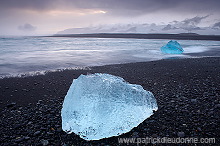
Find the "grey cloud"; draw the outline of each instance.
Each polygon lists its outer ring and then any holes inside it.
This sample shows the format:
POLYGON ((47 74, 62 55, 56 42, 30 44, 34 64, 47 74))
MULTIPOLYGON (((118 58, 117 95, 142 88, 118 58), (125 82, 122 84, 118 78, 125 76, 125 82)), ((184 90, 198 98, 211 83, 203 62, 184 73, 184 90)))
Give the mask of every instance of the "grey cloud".
POLYGON ((35 9, 40 11, 41 10, 50 8, 54 1, 56 4, 57 0, 29 0, 1 0, 0 3, 0 8, 3 9, 15 9, 13 8, 18 9, 35 9))
POLYGON ((208 17, 210 16, 208 15, 204 16, 200 16, 202 17, 197 16, 192 18, 188 18, 182 21, 174 21, 169 24, 165 27, 164 26, 163 30, 178 29, 182 29, 186 30, 190 32, 196 30, 202 30, 200 29, 202 28, 198 27, 198 23, 199 25, 202 21, 208 17))
MULTIPOLYGON (((202 17, 197 16, 192 18, 188 18, 184 20, 180 21, 176 21, 176 20, 171 22, 163 28, 161 29, 164 31, 179 29, 185 30, 189 32, 200 30, 204 30, 205 29, 198 26, 202 21, 210 16, 211 15, 207 15, 205 16, 200 16, 202 17)), ((217 24, 212 27, 216 26, 214 27, 220 27, 220 21, 219 23, 215 23, 217 24)))
POLYGON ((28 23, 26 23, 26 24, 18 26, 18 29, 24 31, 35 31, 36 29, 36 27, 28 23))
POLYGON ((97 9, 101 9, 109 11, 110 13, 117 14, 129 15, 133 13, 140 14, 144 14, 148 12, 154 12, 160 10, 167 10, 172 9, 176 11, 177 13, 181 12, 185 12, 190 11, 188 12, 202 11, 200 12, 209 11, 216 11, 220 12, 219 8, 220 2, 219 0, 209 0, 211 1, 203 0, 186 0, 182 1, 172 0, 32 0, 4 0, 6 1, 2 0, 0 2, 0 8, 10 8, 33 9, 41 11, 42 10, 47 10, 56 8, 57 9, 62 8, 75 9, 79 8, 80 9, 88 9, 92 8, 97 9))
POLYGON ((156 8, 166 5, 168 5, 164 7, 170 6, 169 7, 174 5, 178 3, 176 0, 165 0, 167 1, 159 0, 112 0, 37 0, 33 1, 27 0, 6 0, 8 1, 1 0, 0 2, 0 6, 3 7, 8 7, 23 8, 27 7, 38 9, 45 8, 49 8, 56 5, 57 7, 68 6, 74 6, 80 8, 93 8, 120 9, 122 8, 127 9, 147 9, 152 7, 156 8))
POLYGON ((214 24, 212 28, 215 29, 220 29, 220 22, 218 22, 214 24))
POLYGON ((197 30, 203 30, 199 27, 193 26, 189 26, 185 27, 182 27, 182 29, 187 30, 189 32, 191 32, 197 30))
POLYGON ((166 31, 168 30, 179 29, 175 27, 170 24, 169 24, 165 26, 162 30, 166 31))
POLYGON ((197 26, 199 23, 202 23, 200 22, 208 17, 210 16, 208 14, 207 16, 203 16, 201 17, 197 16, 193 18, 183 20, 180 25, 181 28, 190 32, 196 30, 201 30, 201 28, 197 26))
POLYGON ((208 14, 207 16, 203 16, 201 17, 197 16, 193 18, 187 19, 186 19, 182 21, 183 25, 190 25, 195 26, 199 24, 202 20, 210 16, 208 14))

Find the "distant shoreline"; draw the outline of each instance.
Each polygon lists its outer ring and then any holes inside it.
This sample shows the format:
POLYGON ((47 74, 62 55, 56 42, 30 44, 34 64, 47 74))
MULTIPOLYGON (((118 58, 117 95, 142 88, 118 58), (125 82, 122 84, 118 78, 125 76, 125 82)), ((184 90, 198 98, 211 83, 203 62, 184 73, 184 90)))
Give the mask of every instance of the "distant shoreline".
POLYGON ((172 34, 146 34, 128 33, 94 33, 90 34, 57 34, 50 36, 43 36, 46 37, 65 37, 82 38, 126 38, 143 39, 167 39, 184 40, 205 40, 220 41, 220 35, 201 35, 194 33, 190 33, 172 34))

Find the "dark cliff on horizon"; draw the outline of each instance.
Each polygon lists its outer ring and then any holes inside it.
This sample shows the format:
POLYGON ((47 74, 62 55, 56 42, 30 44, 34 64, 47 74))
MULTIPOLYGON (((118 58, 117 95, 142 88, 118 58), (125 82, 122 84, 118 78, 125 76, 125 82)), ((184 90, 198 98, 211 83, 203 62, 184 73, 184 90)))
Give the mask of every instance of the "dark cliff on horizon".
POLYGON ((194 33, 189 33, 171 34, 150 34, 132 33, 92 33, 88 34, 56 34, 52 36, 47 36, 50 37, 66 37, 83 38, 127 38, 144 39, 165 39, 182 40, 207 40, 220 41, 220 35, 201 35, 194 33))

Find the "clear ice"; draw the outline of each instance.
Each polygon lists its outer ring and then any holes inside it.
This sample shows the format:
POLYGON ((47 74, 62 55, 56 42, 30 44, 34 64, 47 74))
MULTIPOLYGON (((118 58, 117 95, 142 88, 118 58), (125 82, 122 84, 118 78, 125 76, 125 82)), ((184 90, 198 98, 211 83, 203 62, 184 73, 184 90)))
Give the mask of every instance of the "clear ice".
POLYGON ((183 53, 184 50, 183 49, 180 44, 176 41, 171 40, 171 41, 168 42, 165 46, 161 47, 161 51, 166 54, 179 54, 183 53))
POLYGON ((133 128, 137 126, 147 118, 153 114, 153 110, 158 110, 156 100, 151 92, 144 90, 142 86, 134 84, 130 84, 126 82, 123 78, 107 74, 96 73, 96 74, 85 75, 81 75, 76 79, 74 79, 66 95, 64 100, 63 105, 61 112, 62 120, 62 129, 68 133, 72 133, 73 132, 78 135, 82 138, 86 140, 98 140, 104 138, 115 136, 128 132, 133 128))

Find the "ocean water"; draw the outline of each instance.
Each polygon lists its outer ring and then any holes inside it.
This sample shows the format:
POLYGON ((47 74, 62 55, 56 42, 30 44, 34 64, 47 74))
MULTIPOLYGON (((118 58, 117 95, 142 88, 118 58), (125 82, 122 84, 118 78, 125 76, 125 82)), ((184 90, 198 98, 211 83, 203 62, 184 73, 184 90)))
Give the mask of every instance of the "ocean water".
POLYGON ((111 64, 115 64, 137 62, 158 60, 162 59, 179 58, 204 57, 209 56, 220 56, 220 41, 207 41, 185 40, 178 40, 184 50, 184 54, 176 55, 163 54, 159 49, 170 40, 136 39, 103 38, 84 38, 52 37, 0 37, 0 77, 12 76, 29 75, 43 73, 49 71, 53 71, 72 68, 73 69, 82 68, 92 66, 97 66, 111 64))

